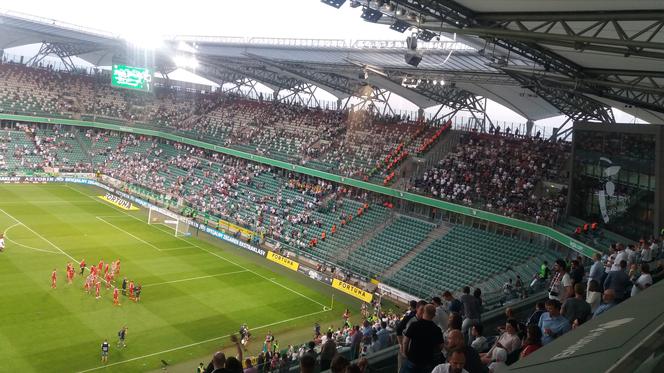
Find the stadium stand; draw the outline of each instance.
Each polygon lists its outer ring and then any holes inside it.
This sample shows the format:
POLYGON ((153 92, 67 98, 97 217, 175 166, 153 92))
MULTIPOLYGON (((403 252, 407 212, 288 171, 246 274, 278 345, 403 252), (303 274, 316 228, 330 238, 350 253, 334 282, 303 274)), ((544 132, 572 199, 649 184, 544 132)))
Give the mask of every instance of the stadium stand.
MULTIPOLYGON (((298 105, 247 99, 231 94, 181 92, 159 87, 153 96, 112 89, 104 75, 87 76, 4 63, 0 67, 0 110, 11 113, 69 117, 141 126, 164 128, 192 137, 280 160, 381 184, 391 184, 398 175, 396 171, 407 157, 424 153, 450 129, 448 124, 433 126, 396 117, 378 117, 363 111, 354 112, 302 107, 298 105)), ((439 165, 413 181, 411 190, 511 216, 516 216, 551 225, 561 216, 564 208, 564 192, 559 196, 541 196, 538 182, 566 180, 567 174, 562 170, 570 151, 568 142, 554 143, 504 134, 488 135, 469 134, 464 136, 456 151, 440 161, 439 165), (492 183, 480 183, 485 177, 493 177, 492 183)))

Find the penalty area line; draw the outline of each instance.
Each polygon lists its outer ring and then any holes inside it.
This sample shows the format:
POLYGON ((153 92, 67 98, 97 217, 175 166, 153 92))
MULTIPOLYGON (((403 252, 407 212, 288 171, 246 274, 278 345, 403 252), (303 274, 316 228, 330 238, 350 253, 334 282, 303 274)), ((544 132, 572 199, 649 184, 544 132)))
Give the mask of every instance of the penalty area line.
POLYGON ((176 280, 169 281, 157 283, 146 284, 142 286, 144 287, 158 286, 160 285, 176 283, 201 279, 231 275, 236 274, 248 272, 245 270, 239 270, 241 271, 237 271, 221 273, 212 275, 201 276, 195 277, 176 280))
MULTIPOLYGON (((162 354, 180 350, 211 342, 230 337, 231 334, 221 336, 212 338, 165 350, 144 355, 121 361, 79 371, 76 373, 85 373, 110 367, 155 356, 162 354)), ((253 328, 250 330, 259 330, 300 319, 323 313, 331 311, 332 310, 323 310, 279 321, 253 328)))
MULTIPOLYGON (((240 268, 244 269, 278 286, 312 302, 322 307, 327 307, 325 305, 308 296, 307 296, 276 281, 243 266, 212 251, 208 250, 192 241, 188 241, 180 237, 175 237, 191 245, 192 245, 209 254, 217 257, 240 268)), ((146 222, 131 214, 114 206, 109 206, 120 212, 134 219, 143 223, 147 223, 146 222)), ((86 194, 68 185, 67 186, 68 188, 78 193, 94 200, 95 200, 95 197, 86 194)), ((147 224, 157 229, 170 235, 170 232, 167 232, 157 226, 159 225, 147 224)))

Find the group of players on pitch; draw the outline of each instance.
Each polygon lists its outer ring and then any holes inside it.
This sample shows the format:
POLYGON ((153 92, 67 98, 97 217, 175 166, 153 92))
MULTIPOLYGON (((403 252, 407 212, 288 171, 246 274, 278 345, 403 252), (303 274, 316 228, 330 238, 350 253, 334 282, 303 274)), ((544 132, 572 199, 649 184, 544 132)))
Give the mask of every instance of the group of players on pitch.
MULTIPOLYGON (((124 277, 120 288, 112 284, 120 273, 120 260, 118 259, 110 263, 106 263, 102 260, 96 265, 89 267, 89 272, 84 281, 83 289, 90 295, 94 288, 95 299, 101 299, 102 280, 105 284, 106 289, 113 289, 113 304, 120 306, 119 297, 120 290, 125 297, 129 292, 129 299, 139 303, 142 289, 141 284, 135 285, 133 280, 128 281, 124 277)), ((66 266, 67 284, 73 284, 75 273, 74 267, 70 261, 66 266)), ((57 271, 55 268, 51 275, 51 286, 54 290, 57 286, 57 271)), ((79 264, 80 271, 79 275, 83 276, 87 267, 84 258, 79 264)))

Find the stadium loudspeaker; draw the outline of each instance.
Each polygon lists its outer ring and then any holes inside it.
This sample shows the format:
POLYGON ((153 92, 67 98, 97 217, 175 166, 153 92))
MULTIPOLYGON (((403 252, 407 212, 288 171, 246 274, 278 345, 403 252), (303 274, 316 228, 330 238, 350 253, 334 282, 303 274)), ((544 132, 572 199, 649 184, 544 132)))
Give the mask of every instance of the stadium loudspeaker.
POLYGON ((416 67, 418 66, 422 59, 422 55, 418 53, 407 52, 405 55, 405 62, 410 65, 416 67))

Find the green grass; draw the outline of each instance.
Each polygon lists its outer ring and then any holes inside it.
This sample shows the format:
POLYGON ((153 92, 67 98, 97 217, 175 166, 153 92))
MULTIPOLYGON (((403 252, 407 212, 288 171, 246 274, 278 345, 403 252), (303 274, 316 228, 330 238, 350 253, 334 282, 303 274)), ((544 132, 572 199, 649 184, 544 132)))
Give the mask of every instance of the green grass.
MULTIPOLYGON (((103 190, 85 186, 53 184, 49 185, 0 185, 0 230, 6 231, 7 248, 0 256, 0 372, 80 372, 84 371, 133 372, 153 370, 160 367, 162 358, 172 364, 209 356, 216 350, 229 345, 228 335, 237 331, 240 324, 247 322, 258 340, 270 329, 278 336, 304 329, 303 336, 309 336, 314 322, 338 325, 341 312, 347 306, 357 310, 357 302, 335 291, 335 310, 329 311, 332 289, 239 248, 208 237, 175 238, 172 230, 160 225, 148 225, 145 211, 125 212, 96 198, 103 190), (142 300, 138 304, 122 298, 122 307, 113 307, 111 290, 104 290, 100 301, 82 291, 82 277, 77 275, 72 286, 65 283, 65 264, 83 259, 89 264, 118 259, 122 262, 121 275, 143 284, 142 300), (108 366, 101 369, 100 344, 107 337, 112 346, 108 366), (116 349, 117 331, 124 325, 128 325, 127 348, 116 349), (58 289, 50 288, 50 273, 55 267, 58 272, 58 289)), ((258 342, 253 342, 252 350, 258 350, 258 342)))

